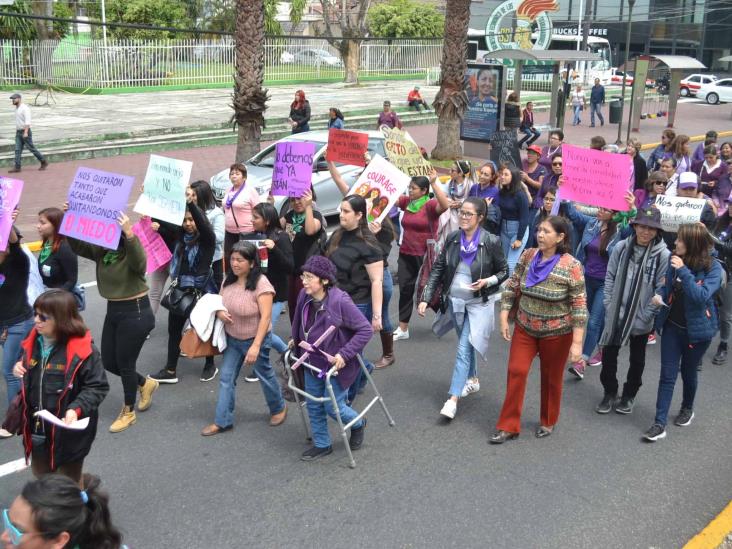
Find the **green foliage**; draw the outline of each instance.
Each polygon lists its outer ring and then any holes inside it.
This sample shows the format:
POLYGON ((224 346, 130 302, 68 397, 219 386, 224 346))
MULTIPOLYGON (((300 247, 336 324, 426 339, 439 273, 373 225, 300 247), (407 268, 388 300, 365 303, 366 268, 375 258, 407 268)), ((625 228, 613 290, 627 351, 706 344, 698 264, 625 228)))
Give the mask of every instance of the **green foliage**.
MULTIPOLYGON (((36 30, 32 20, 9 16, 0 16, 0 39, 31 40, 36 37, 36 30)), ((12 5, 2 7, 2 11, 28 15, 32 14, 28 0, 16 0, 12 5)))
MULTIPOLYGON (((106 18, 108 23, 119 22, 186 29, 194 28, 195 22, 190 16, 189 6, 178 0, 106 0, 106 18)), ((179 38, 183 37, 180 33, 155 30, 134 29, 117 27, 108 27, 108 35, 113 38, 124 39, 156 39, 179 38)), ((89 14, 93 19, 100 20, 101 14, 98 6, 90 4, 89 14)))
POLYGON ((443 36, 445 23, 444 16, 438 12, 434 6, 413 0, 391 0, 384 3, 377 4, 370 8, 367 15, 367 21, 370 34, 375 37, 414 38, 434 38, 443 36))
MULTIPOLYGON (((66 19, 73 19, 74 15, 72 9, 64 2, 61 1, 53 3, 53 16, 56 17, 66 19)), ((69 34, 71 23, 67 22, 55 21, 53 23, 53 37, 59 39, 63 38, 69 34)))
MULTIPOLYGON (((210 30, 229 32, 234 33, 236 20, 235 13, 235 0, 209 0, 207 4, 207 10, 204 28, 210 30)), ((264 0, 265 32, 268 35, 279 35, 283 33, 282 25, 276 20, 277 10, 277 6, 280 0, 264 0)), ((290 3, 290 18, 293 24, 298 24, 301 20, 305 9, 307 5, 307 0, 292 0, 290 3)))

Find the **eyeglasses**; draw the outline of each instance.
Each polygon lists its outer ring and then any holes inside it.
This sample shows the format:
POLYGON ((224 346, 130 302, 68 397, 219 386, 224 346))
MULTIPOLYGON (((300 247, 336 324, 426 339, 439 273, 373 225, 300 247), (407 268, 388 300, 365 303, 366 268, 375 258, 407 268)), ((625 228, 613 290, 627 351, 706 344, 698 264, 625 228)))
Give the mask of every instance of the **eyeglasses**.
POLYGON ((543 202, 552 202, 552 203, 556 201, 556 198, 553 196, 545 196, 543 200, 545 201, 543 202))
POLYGON ((667 183, 666 183, 662 181, 656 181, 652 183, 656 186, 661 186, 666 187, 667 183))
POLYGON ((36 317, 38 317, 41 322, 45 322, 49 320, 51 317, 42 313, 36 311, 35 313, 34 313, 36 317))
POLYGON ((299 276, 302 281, 311 281, 315 279, 316 278, 314 275, 310 274, 303 274, 299 276))
POLYGON ((462 218, 467 219, 471 219, 473 216, 478 215, 474 212, 471 212, 463 210, 459 210, 458 213, 459 217, 462 218))
POLYGON ((24 534, 21 530, 16 527, 10 520, 9 515, 9 509, 4 509, 2 514, 3 518, 3 523, 4 531, 7 531, 9 535, 10 541, 13 545, 19 545, 24 534))
POLYGON ((554 167, 560 167, 562 166, 562 162, 553 162, 552 165, 554 167))

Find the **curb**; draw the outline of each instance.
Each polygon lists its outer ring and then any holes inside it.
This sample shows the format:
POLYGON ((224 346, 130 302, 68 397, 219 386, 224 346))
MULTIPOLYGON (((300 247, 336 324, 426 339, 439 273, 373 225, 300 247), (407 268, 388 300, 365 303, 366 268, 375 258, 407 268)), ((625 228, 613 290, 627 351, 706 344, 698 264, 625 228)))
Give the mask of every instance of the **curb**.
MULTIPOLYGON (((725 538, 732 530, 732 500, 720 514, 686 544, 682 549, 715 549, 723 542, 725 538)), ((732 136, 732 132, 725 132, 731 134, 732 136)))

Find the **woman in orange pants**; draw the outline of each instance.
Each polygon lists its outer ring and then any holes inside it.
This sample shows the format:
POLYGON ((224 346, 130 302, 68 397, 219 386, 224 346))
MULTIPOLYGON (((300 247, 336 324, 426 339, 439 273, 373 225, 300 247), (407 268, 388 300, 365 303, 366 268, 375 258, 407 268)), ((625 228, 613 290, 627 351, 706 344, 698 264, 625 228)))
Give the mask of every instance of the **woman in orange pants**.
POLYGON ((541 373, 541 402, 540 425, 535 434, 538 439, 550 435, 559 417, 564 367, 568 357, 571 361, 581 356, 587 314, 583 266, 567 252, 569 245, 569 227, 564 217, 550 216, 540 224, 537 233, 538 248, 524 251, 503 294, 500 320, 502 336, 508 341, 512 341, 508 365, 507 390, 496 431, 488 441, 497 445, 518 437, 527 378, 534 357, 539 354, 541 373), (512 339, 509 327, 509 312, 516 307, 516 323, 512 339))

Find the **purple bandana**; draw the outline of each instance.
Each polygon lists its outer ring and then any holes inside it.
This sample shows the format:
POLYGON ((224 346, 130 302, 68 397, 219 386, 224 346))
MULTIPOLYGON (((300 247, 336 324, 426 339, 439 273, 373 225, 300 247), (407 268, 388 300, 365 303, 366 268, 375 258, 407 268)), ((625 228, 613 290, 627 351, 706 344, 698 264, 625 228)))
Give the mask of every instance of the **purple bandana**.
POLYGON ((534 256, 530 265, 529 268, 526 279, 526 287, 532 287, 539 284, 548 278, 549 275, 555 266, 561 258, 561 254, 556 254, 546 261, 542 261, 543 255, 541 251, 538 251, 534 256))
POLYGON ((475 233, 470 241, 466 241, 465 232, 461 229, 461 239, 460 254, 461 260, 471 267, 471 265, 477 255, 479 245, 480 233, 480 229, 476 229, 475 233))
POLYGON ((225 208, 227 209, 231 209, 234 202, 243 189, 244 188, 244 184, 242 184, 232 196, 231 192, 229 192, 225 202, 225 208))

